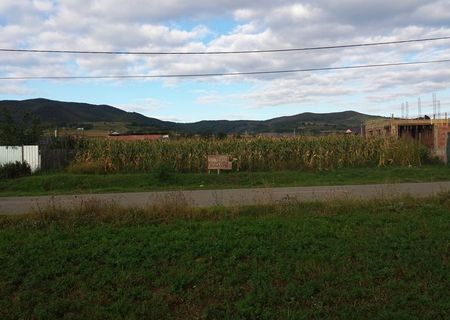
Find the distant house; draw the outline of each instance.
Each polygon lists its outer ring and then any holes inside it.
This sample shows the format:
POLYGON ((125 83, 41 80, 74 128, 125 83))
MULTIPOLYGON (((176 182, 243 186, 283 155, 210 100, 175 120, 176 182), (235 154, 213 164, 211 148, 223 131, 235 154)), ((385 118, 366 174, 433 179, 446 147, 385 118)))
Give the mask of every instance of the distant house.
POLYGON ((362 135, 362 128, 360 127, 351 127, 353 128, 348 128, 345 132, 345 134, 354 135, 362 135))
POLYGON ((123 134, 116 132, 114 132, 108 135, 108 139, 119 141, 139 141, 146 140, 150 141, 159 140, 169 139, 169 135, 165 134, 160 134, 138 133, 129 133, 123 134))

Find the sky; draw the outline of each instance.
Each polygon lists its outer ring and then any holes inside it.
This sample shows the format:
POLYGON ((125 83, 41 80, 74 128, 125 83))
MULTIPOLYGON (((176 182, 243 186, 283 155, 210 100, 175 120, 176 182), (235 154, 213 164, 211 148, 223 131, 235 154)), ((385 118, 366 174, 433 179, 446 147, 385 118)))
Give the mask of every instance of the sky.
MULTIPOLYGON (((159 1, 130 0, 126 1, 112 0, 0 0, 0 49, 30 49, 96 51, 195 52, 283 49, 379 42, 450 36, 450 0, 404 0, 400 1, 322 0, 307 1, 269 0, 169 0, 159 1)), ((418 97, 422 103, 422 114, 432 114, 432 93, 436 93, 442 112, 450 112, 450 62, 442 63, 366 69, 336 70, 279 74, 192 78, 45 80, 0 80, 0 100, 41 98, 109 105, 160 119, 181 122, 225 119, 229 120, 248 119, 261 120, 307 112, 323 113, 350 110, 376 115, 401 115, 401 103, 409 102, 409 116, 418 116, 418 97)), ((334 67, 358 65, 450 59, 450 39, 426 42, 342 49, 267 53, 209 55, 94 55, 14 52, 0 51, 0 77, 51 76, 157 75, 244 72, 334 67)))

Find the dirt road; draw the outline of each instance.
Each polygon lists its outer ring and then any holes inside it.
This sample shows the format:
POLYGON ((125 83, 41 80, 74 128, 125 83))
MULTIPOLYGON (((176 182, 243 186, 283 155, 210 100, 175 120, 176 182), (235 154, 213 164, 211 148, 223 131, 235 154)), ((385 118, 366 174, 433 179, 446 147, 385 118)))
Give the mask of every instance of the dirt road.
POLYGON ((190 206, 203 207, 221 205, 225 206, 261 204, 293 200, 298 201, 325 200, 339 198, 365 199, 397 197, 403 195, 410 195, 416 197, 426 197, 441 192, 450 191, 450 181, 446 182, 416 183, 388 184, 360 185, 304 187, 264 188, 181 191, 125 193, 72 195, 25 197, 0 197, 0 214, 21 214, 49 206, 66 207, 80 206, 84 202, 93 200, 105 203, 113 203, 126 207, 143 207, 160 203, 177 202, 190 206))

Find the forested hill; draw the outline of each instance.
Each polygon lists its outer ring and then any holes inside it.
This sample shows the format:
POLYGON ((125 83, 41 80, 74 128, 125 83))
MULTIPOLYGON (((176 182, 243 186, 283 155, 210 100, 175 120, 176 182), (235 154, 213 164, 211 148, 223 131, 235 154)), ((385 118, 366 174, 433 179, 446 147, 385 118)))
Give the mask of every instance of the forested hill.
POLYGON ((6 100, 0 101, 0 110, 5 108, 15 116, 26 112, 30 112, 39 118, 42 123, 50 125, 69 126, 74 124, 120 122, 131 128, 142 128, 142 130, 188 133, 251 133, 274 132, 281 133, 297 131, 297 133, 314 134, 337 131, 359 127, 365 120, 377 118, 372 116, 352 111, 319 114, 310 112, 275 118, 263 121, 245 120, 227 121, 229 120, 203 121, 191 123, 179 123, 164 121, 133 112, 129 112, 107 105, 96 105, 84 103, 64 102, 39 98, 28 100, 6 100))

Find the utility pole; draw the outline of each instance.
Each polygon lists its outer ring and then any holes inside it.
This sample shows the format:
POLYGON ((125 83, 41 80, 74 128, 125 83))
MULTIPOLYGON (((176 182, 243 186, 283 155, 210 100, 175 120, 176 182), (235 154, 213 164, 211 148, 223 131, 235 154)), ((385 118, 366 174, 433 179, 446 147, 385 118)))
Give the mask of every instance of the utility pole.
POLYGON ((409 116, 409 104, 407 100, 405 105, 406 109, 406 117, 408 120, 409 116))
POLYGON ((420 119, 421 115, 421 99, 419 96, 418 101, 418 116, 420 119))
POLYGON ((434 93, 432 94, 433 106, 433 119, 437 118, 436 117, 436 94, 434 93))

